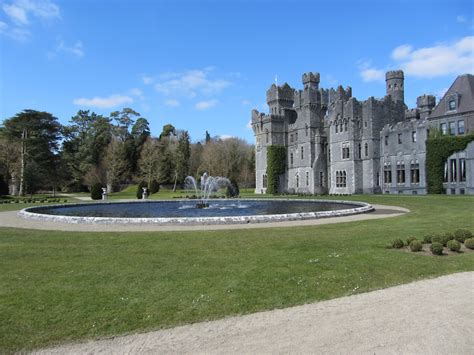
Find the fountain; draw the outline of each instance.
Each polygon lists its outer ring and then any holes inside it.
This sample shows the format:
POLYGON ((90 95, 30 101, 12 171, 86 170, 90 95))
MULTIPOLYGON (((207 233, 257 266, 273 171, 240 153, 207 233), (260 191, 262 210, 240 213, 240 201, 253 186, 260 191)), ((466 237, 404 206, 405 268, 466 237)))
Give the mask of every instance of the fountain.
POLYGON ((186 177, 184 183, 185 189, 194 189, 198 202, 195 207, 200 209, 209 207, 208 201, 212 192, 218 191, 220 188, 225 187, 231 185, 230 180, 224 177, 216 177, 210 176, 205 172, 201 177, 199 187, 195 178, 191 176, 186 177))

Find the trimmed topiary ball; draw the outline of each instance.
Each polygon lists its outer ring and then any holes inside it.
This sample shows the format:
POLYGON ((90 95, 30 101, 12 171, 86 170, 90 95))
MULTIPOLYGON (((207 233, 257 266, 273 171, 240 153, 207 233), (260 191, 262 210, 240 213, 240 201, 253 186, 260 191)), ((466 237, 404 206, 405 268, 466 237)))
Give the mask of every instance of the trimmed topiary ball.
POLYGON ((410 246, 408 245, 410 245, 412 241, 417 240, 417 238, 413 236, 409 237, 406 239, 406 245, 410 246))
POLYGON ((432 235, 430 234, 428 234, 424 236, 423 239, 423 243, 426 244, 430 244, 432 241, 432 235))
POLYGON ((431 243, 441 243, 442 245, 442 236, 438 234, 433 234, 431 237, 431 243))
POLYGON ((447 246, 451 251, 458 252, 460 251, 461 245, 457 240, 450 240, 447 242, 447 246))
POLYGON ((474 236, 473 238, 469 238, 464 241, 464 243, 465 247, 470 249, 474 249, 474 236))
POLYGON ((409 245, 411 251, 414 252, 418 252, 422 250, 422 242, 418 240, 412 240, 409 245))
POLYGON ((473 237, 473 235, 469 230, 463 229, 459 229, 454 232, 454 239, 461 243, 464 243, 465 240, 473 237))
POLYGON ((101 200, 102 198, 102 184, 98 183, 95 184, 91 186, 91 196, 92 200, 101 200))
POLYGON ((443 245, 441 243, 437 242, 433 242, 430 247, 432 254, 437 255, 442 255, 443 253, 443 245))
POLYGON ((443 244, 443 246, 447 246, 447 242, 454 239, 454 237, 453 233, 449 232, 445 232, 441 237, 441 244, 443 244))
POLYGON ((404 242, 400 239, 396 239, 392 241, 392 246, 393 248, 397 248, 398 249, 403 247, 404 246, 404 242))

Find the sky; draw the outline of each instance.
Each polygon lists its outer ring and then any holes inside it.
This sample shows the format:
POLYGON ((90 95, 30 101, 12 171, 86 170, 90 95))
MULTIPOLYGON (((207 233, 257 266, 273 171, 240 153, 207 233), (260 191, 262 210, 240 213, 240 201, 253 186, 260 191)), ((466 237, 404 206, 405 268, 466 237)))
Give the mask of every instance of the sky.
POLYGON ((294 88, 301 89, 301 74, 311 71, 321 73, 321 87, 351 86, 354 97, 360 100, 385 96, 384 72, 388 70, 401 69, 405 71, 405 101, 409 107, 415 106, 417 96, 427 93, 441 97, 458 75, 474 72, 474 2, 465 0, 397 1, 318 1, 244 0, 236 1, 69 0, 0 0, 0 120, 6 119, 25 109, 48 111, 65 124, 80 110, 86 109, 106 115, 126 107, 133 108, 149 121, 153 135, 159 135, 163 125, 170 123, 179 129, 188 130, 194 142, 204 139, 206 129, 213 136, 227 137, 234 136, 254 143, 253 133, 249 126, 252 108, 268 113, 265 101, 266 90, 277 78, 279 86, 287 81, 294 88))

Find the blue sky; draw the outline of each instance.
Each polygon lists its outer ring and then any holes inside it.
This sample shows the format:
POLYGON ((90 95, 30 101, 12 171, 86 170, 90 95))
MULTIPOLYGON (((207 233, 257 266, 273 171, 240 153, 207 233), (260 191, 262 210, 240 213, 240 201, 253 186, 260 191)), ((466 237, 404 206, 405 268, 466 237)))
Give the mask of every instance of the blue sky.
POLYGON ((362 100, 370 96, 382 97, 385 91, 384 72, 391 69, 405 69, 405 95, 408 106, 415 105, 416 97, 424 93, 442 95, 459 73, 474 72, 474 29, 472 1, 324 1, 214 1, 50 0, 0 0, 0 119, 7 118, 26 108, 52 112, 64 124, 81 108, 104 114, 126 107, 134 108, 150 121, 153 134, 158 135, 163 125, 169 122, 179 129, 188 129, 194 141, 203 139, 206 129, 213 135, 241 137, 253 143, 253 135, 248 126, 252 107, 265 112, 265 93, 277 74, 279 83, 287 82, 294 87, 301 88, 301 73, 308 71, 320 71, 322 87, 353 86, 353 96, 362 100))

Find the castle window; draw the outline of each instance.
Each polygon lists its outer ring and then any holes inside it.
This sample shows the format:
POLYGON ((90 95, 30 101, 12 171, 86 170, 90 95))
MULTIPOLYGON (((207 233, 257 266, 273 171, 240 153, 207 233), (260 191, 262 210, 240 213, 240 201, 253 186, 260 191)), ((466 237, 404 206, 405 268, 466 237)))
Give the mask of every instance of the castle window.
POLYGON ((416 142, 417 140, 417 138, 416 131, 412 131, 412 142, 416 142))
POLYGON ((266 142, 268 145, 269 141, 269 133, 267 128, 266 133, 266 142))
POLYGON ((323 171, 320 171, 319 176, 319 186, 322 187, 324 186, 324 175, 323 171))
POLYGON ((306 186, 309 186, 309 172, 306 172, 306 186))
POLYGON ((344 131, 347 131, 348 129, 348 125, 347 121, 345 122, 344 123, 344 131))
POLYGON ((304 158, 304 147, 301 147, 301 160, 305 159, 304 158))
POLYGON ((335 126, 335 133, 338 133, 338 129, 339 125, 337 123, 335 126))
POLYGON ((448 162, 446 161, 444 165, 444 169, 443 182, 448 182, 448 162))
POLYGON ((447 134, 447 123, 441 123, 440 125, 440 129, 442 134, 445 135, 447 134))
POLYGON ((293 134, 290 134, 290 142, 292 143, 294 141, 293 134))
POLYGON ((342 159, 349 159, 350 154, 349 143, 343 143, 342 148, 342 159))
POLYGON ((385 136, 385 141, 384 139, 385 146, 388 146, 388 136, 385 136))
POLYGON ((450 182, 456 182, 457 180, 457 168, 456 159, 451 159, 450 162, 450 182))
POLYGON ((336 187, 345 187, 347 186, 346 179, 346 172, 344 171, 337 171, 336 174, 336 187))
POLYGON ((361 147, 361 143, 359 143, 358 146, 358 158, 360 159, 362 158, 361 147))
POLYGON ((454 122, 449 122, 449 134, 451 135, 455 135, 456 133, 456 123, 454 122))
POLYGON ((296 131, 295 136, 295 141, 298 141, 298 134, 296 131))
POLYGON ((392 181, 392 177, 391 164, 389 163, 384 165, 384 183, 386 184, 390 184, 392 181))
POLYGON ((296 174, 296 186, 298 189, 299 185, 299 176, 300 175, 296 174))
POLYGON ((332 161, 331 160, 331 151, 329 147, 328 149, 328 162, 332 161))
POLYGON ((368 127, 368 123, 366 120, 364 123, 364 127, 367 128, 368 127))
POLYGON ((419 182, 419 164, 418 160, 414 161, 411 161, 410 169, 411 173, 410 176, 412 185, 413 184, 418 184, 419 182))
POLYGON ((464 120, 459 120, 458 123, 458 134, 460 134, 461 135, 465 133, 464 124, 464 120))
POLYGON ((448 106, 450 111, 451 110, 455 110, 456 108, 456 101, 457 100, 453 99, 451 101, 450 99, 448 106))
POLYGON ((294 165, 293 164, 293 153, 290 153, 290 166, 294 165))
POLYGON ((397 182, 398 184, 402 184, 405 183, 405 163, 403 162, 397 162, 397 182))
POLYGON ((459 160, 459 167, 460 175, 459 173, 460 181, 462 182, 466 181, 466 175, 465 160, 466 159, 462 158, 460 159, 459 160))
POLYGON ((398 135, 398 144, 402 144, 402 135, 400 132, 398 135))
POLYGON ((267 188, 267 175, 265 174, 263 174, 262 179, 262 186, 263 188, 267 188))
POLYGON ((364 150, 365 148, 365 155, 367 158, 369 154, 368 143, 365 143, 364 150))

